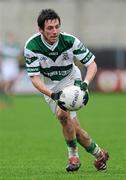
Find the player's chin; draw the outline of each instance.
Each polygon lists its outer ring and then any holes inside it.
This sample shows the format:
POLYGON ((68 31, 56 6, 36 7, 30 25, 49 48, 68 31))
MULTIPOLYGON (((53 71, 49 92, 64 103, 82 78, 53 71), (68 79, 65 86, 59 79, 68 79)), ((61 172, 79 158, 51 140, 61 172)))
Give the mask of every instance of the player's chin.
POLYGON ((55 43, 57 41, 58 37, 53 37, 50 39, 51 43, 55 43))

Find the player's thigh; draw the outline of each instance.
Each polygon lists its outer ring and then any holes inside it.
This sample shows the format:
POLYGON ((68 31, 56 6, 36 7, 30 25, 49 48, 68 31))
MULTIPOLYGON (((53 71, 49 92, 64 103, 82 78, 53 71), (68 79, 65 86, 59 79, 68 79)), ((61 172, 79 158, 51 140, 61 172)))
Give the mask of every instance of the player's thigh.
MULTIPOLYGON (((48 96, 44 96, 46 101, 48 104, 53 114, 56 115, 57 118, 57 113, 58 109, 60 109, 54 100, 53 100, 49 97, 48 96)), ((71 111, 70 114, 70 118, 73 120, 76 116, 76 112, 75 111, 71 111)))

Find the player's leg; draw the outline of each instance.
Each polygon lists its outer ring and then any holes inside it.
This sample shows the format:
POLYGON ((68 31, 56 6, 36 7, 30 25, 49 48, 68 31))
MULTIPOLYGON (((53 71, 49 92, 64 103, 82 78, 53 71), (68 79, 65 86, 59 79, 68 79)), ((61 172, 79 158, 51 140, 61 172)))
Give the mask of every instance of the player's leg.
POLYGON ((77 143, 76 134, 75 128, 69 112, 66 112, 57 107, 56 115, 60 122, 62 126, 64 138, 65 138, 68 148, 68 164, 66 168, 67 171, 77 171, 79 168, 81 164, 80 163, 79 159, 77 143))
POLYGON ((106 165, 106 161, 107 161, 109 157, 108 152, 105 151, 98 146, 91 138, 85 130, 80 127, 80 124, 76 116, 75 118, 74 116, 73 120, 74 126, 76 133, 77 140, 81 146, 85 148, 87 152, 93 155, 96 159, 94 163, 94 164, 96 168, 96 169, 101 171, 106 170, 107 166, 106 165))

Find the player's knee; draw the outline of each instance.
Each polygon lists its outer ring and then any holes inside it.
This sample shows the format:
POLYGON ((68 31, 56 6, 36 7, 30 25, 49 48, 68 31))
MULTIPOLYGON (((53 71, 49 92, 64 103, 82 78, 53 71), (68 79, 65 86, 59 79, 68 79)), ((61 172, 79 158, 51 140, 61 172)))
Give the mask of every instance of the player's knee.
POLYGON ((61 120, 67 119, 67 115, 65 111, 65 113, 62 111, 57 111, 57 115, 56 113, 58 119, 61 120))

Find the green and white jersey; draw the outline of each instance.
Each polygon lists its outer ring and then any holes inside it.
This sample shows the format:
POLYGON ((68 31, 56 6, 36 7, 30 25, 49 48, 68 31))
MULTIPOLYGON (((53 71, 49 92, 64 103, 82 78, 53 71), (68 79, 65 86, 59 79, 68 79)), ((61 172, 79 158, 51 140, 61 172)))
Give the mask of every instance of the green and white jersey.
POLYGON ((62 80, 66 77, 70 75, 71 73, 77 69, 74 64, 73 60, 75 56, 80 62, 86 66, 87 66, 94 60, 95 56, 86 48, 82 42, 75 37, 71 35, 64 33, 60 33, 58 41, 54 44, 53 45, 49 45, 43 38, 43 36, 39 33, 38 33, 36 34, 30 38, 28 40, 25 45, 24 54, 24 55, 26 59, 26 65, 27 71, 29 76, 39 75, 42 74, 45 80, 44 82, 51 83, 51 82, 56 83, 62 80))

